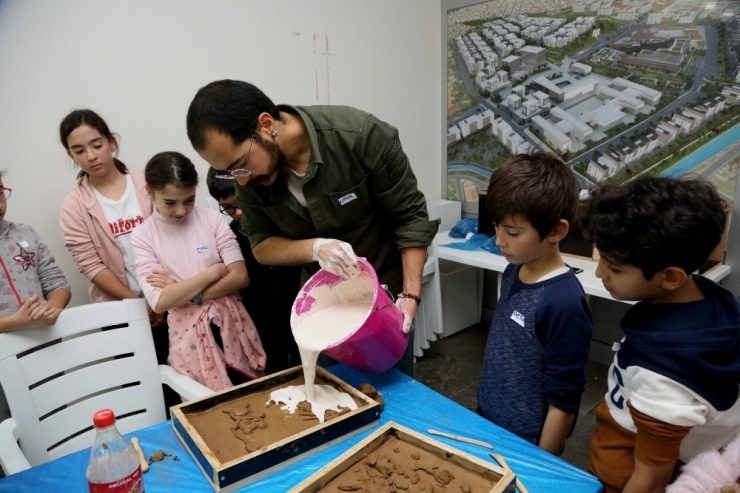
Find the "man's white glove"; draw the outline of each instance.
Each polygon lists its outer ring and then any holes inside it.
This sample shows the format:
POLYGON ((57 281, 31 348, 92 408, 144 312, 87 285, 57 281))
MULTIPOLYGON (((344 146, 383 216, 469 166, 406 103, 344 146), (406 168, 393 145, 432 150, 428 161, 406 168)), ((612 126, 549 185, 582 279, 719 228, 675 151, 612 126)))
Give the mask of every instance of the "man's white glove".
POLYGON ((318 261, 321 268, 341 277, 348 278, 358 274, 360 271, 356 256, 350 244, 338 240, 332 239, 319 238, 314 241, 312 248, 313 250, 313 260, 318 261))
POLYGON ((396 305, 399 309, 404 317, 402 329, 404 333, 409 333, 411 330, 417 307, 417 303, 412 299, 399 297, 396 301, 396 305))

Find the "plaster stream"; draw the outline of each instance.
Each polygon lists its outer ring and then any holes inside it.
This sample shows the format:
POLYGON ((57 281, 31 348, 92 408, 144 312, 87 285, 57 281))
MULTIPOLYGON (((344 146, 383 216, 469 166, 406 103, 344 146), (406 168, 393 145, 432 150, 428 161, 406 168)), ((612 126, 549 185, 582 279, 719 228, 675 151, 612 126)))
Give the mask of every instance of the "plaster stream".
POLYGON ((357 405, 351 396, 328 385, 314 385, 317 360, 320 353, 327 348, 345 339, 357 330, 364 322, 372 309, 373 301, 373 284, 370 278, 361 275, 343 281, 334 286, 318 286, 311 291, 311 296, 315 297, 317 309, 291 319, 293 334, 301 356, 305 385, 288 387, 272 391, 269 402, 284 403, 282 409, 294 413, 298 403, 305 400, 311 404, 312 413, 323 423, 325 411, 329 409, 339 411, 342 406, 351 410, 357 409, 357 405))

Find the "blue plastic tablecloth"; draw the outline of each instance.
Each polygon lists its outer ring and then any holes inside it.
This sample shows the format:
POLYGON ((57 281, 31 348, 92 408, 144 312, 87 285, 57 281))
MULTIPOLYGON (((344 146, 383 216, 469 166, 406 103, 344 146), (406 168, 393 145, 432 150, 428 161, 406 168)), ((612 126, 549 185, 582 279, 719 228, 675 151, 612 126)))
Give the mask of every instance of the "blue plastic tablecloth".
MULTIPOLYGON (((366 382, 372 383, 381 393, 386 403, 380 422, 394 421, 425 434, 428 428, 485 441, 493 445, 496 452, 502 454, 530 492, 598 493, 603 491, 601 484, 591 475, 563 461, 520 439, 418 382, 394 370, 378 375, 370 376, 362 374, 342 365, 335 365, 328 370, 355 387, 366 382)), ((163 461, 153 463, 144 476, 146 493, 169 492, 212 492, 212 488, 173 431, 170 421, 132 433, 138 437, 146 457, 161 449, 178 458, 166 457, 163 461)), ((89 459, 89 448, 0 480, 0 491, 17 493, 51 491, 87 493, 85 472, 89 459)), ((371 433, 372 429, 304 458, 238 491, 261 492, 282 492, 290 489, 343 453, 371 433)), ((435 436, 433 438, 493 463, 485 448, 435 436)))

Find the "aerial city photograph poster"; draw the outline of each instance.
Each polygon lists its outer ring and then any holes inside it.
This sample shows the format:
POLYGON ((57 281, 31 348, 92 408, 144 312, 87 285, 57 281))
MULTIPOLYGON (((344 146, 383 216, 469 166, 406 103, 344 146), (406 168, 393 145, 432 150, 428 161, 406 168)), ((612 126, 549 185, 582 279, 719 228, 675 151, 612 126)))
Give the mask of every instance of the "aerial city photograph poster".
POLYGON ((687 173, 699 174, 714 184, 728 203, 733 204, 740 154, 740 2, 734 0, 493 0, 447 11, 447 199, 477 204, 479 193, 485 192, 491 172, 513 154, 542 150, 558 154, 572 169, 583 189, 605 181, 620 184, 642 175, 682 176, 687 173))

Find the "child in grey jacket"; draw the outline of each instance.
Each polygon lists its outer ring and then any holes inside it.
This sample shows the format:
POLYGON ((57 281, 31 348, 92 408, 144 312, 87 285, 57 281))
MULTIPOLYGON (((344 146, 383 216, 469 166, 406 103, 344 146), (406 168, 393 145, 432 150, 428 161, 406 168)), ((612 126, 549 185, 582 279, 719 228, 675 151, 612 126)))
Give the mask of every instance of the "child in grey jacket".
POLYGON ((70 286, 47 246, 37 232, 28 225, 7 221, 5 217, 7 210, 7 201, 12 190, 4 186, 0 172, 0 275, 2 279, 2 289, 0 289, 0 333, 35 326, 54 324, 71 297, 70 286))

